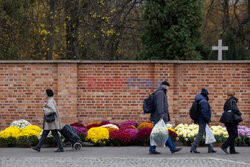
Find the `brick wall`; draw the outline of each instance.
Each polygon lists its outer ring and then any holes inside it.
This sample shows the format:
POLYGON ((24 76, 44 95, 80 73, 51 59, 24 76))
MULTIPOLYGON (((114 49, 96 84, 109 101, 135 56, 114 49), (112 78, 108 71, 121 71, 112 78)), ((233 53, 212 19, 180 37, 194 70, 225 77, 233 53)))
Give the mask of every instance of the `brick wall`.
POLYGON ((105 61, 101 62, 95 61, 37 61, 0 61, 0 128, 1 130, 10 125, 13 120, 25 119, 36 125, 42 126, 42 107, 45 102, 45 89, 52 88, 55 93, 55 99, 57 102, 63 124, 79 121, 86 123, 96 120, 107 120, 119 123, 125 120, 134 120, 139 122, 148 121, 149 115, 142 115, 142 107, 143 99, 147 97, 148 93, 152 92, 158 87, 162 80, 168 80, 171 85, 168 95, 169 107, 172 124, 187 123, 191 122, 188 112, 195 95, 199 93, 202 87, 207 88, 210 93, 209 97, 212 110, 212 124, 217 125, 223 109, 223 105, 226 98, 226 89, 231 87, 236 90, 236 96, 239 100, 238 105, 243 115, 244 122, 241 124, 249 126, 250 105, 249 90, 250 82, 249 65, 250 61, 227 61, 215 62, 173 61, 127 61, 109 62, 105 61))

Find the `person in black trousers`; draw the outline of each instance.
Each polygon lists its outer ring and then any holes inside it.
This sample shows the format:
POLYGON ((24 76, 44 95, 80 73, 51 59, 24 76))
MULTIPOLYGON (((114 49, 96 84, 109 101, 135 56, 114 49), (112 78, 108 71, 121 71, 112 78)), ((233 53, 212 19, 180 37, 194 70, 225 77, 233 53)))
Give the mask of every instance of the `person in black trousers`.
POLYGON ((58 130, 62 129, 61 128, 61 122, 57 106, 55 101, 53 98, 54 93, 53 92, 51 89, 47 89, 46 91, 47 97, 47 101, 45 105, 44 106, 44 116, 45 118, 45 115, 49 115, 54 114, 55 116, 55 120, 51 122, 46 122, 44 118, 43 129, 43 132, 40 140, 36 147, 32 147, 32 149, 37 151, 40 152, 40 150, 45 141, 45 140, 51 130, 52 132, 52 134, 56 141, 58 148, 55 152, 64 152, 63 145, 62 147, 62 142, 58 134, 58 130))
MULTIPOLYGON (((230 147, 230 154, 239 154, 239 152, 236 152, 235 149, 235 138, 238 137, 238 123, 237 123, 232 120, 231 119, 231 123, 225 123, 226 128, 228 132, 229 136, 225 143, 224 142, 221 148, 226 154, 229 154, 227 150, 228 147, 230 147)), ((234 98, 235 93, 234 90, 231 89, 227 91, 228 98, 224 105, 224 112, 230 111, 234 113, 233 114, 241 115, 241 113, 238 108, 237 105, 238 100, 235 96, 234 98)), ((233 117, 230 118, 233 119, 233 117)))

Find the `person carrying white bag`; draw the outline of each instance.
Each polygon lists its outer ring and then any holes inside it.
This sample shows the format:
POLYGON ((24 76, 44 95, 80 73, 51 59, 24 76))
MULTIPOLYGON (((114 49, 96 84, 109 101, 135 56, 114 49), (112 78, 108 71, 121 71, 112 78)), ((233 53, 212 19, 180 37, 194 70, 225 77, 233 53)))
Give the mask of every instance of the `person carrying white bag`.
POLYGON ((207 140, 208 144, 208 153, 214 153, 216 152, 214 149, 212 144, 213 140, 210 140, 211 134, 209 130, 208 124, 211 122, 211 110, 209 102, 209 96, 208 98, 209 92, 204 88, 202 88, 201 93, 197 95, 196 94, 195 101, 198 101, 198 109, 199 115, 197 121, 197 122, 199 126, 199 130, 194 142, 193 143, 190 150, 191 153, 201 153, 197 151, 197 147, 200 142, 201 138, 202 140, 203 135, 206 135, 207 140))
MULTIPOLYGON (((170 118, 168 108, 168 102, 166 94, 170 85, 167 81, 163 81, 160 86, 156 91, 153 98, 154 110, 151 114, 150 116, 150 120, 153 121, 154 125, 155 127, 159 121, 165 123, 170 121, 170 118)), ((164 146, 163 141, 162 139, 164 135, 161 135, 165 133, 158 133, 159 138, 154 140, 156 143, 152 143, 153 145, 150 144, 149 153, 150 154, 160 154, 160 152, 156 151, 156 147, 158 142, 159 139, 159 145, 164 146), (162 143, 160 142, 161 140, 162 142, 162 143)), ((168 146, 171 152, 172 154, 181 150, 181 148, 176 148, 174 143, 171 139, 169 136, 165 143, 166 146, 168 146)), ((152 138, 154 133, 153 131, 152 138)))

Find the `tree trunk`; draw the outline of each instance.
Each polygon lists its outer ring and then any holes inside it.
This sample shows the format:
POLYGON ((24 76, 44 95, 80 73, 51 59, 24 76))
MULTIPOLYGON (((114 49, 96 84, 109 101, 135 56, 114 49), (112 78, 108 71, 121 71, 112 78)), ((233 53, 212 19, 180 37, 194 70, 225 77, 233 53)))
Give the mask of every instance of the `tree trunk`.
POLYGON ((66 57, 69 59, 79 59, 80 56, 79 55, 78 41, 79 17, 79 0, 66 0, 65 7, 66 16, 65 20, 66 24, 66 39, 67 53, 66 57))
POLYGON ((222 27, 223 25, 223 31, 225 32, 230 29, 231 29, 230 22, 229 7, 229 0, 223 0, 223 10, 224 16, 223 23, 222 27))
POLYGON ((55 12, 56 4, 56 0, 50 0, 50 12, 48 16, 49 30, 48 36, 47 40, 48 39, 47 43, 48 45, 47 50, 47 54, 46 56, 47 60, 52 60, 53 49, 54 43, 55 31, 54 33, 55 27, 55 12))

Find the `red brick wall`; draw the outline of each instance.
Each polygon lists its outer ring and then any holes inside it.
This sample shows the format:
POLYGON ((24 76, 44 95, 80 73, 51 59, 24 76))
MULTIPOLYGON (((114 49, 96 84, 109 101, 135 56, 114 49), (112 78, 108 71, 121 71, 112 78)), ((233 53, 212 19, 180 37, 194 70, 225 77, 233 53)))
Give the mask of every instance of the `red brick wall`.
POLYGON ((207 88, 210 93, 209 97, 212 110, 212 124, 217 125, 221 114, 226 97, 226 89, 231 87, 236 90, 236 96, 239 100, 238 105, 243 115, 244 122, 241 124, 249 126, 249 115, 250 111, 249 94, 250 78, 249 69, 249 61, 239 62, 180 62, 166 61, 162 62, 158 61, 152 62, 63 62, 44 62, 38 61, 36 62, 0 62, 0 129, 4 129, 14 120, 25 119, 34 124, 41 126, 42 122, 42 106, 45 101, 45 89, 52 88, 55 92, 55 98, 57 102, 63 124, 79 121, 86 123, 96 120, 107 120, 120 123, 125 120, 134 120, 139 122, 148 121, 149 115, 142 115, 142 107, 143 99, 147 97, 149 93, 154 91, 159 85, 162 80, 168 80, 171 85, 168 95, 169 107, 171 118, 173 124, 186 123, 192 123, 188 112, 195 95, 199 93, 202 87, 207 88))

